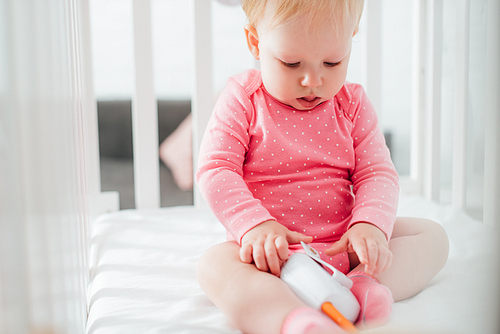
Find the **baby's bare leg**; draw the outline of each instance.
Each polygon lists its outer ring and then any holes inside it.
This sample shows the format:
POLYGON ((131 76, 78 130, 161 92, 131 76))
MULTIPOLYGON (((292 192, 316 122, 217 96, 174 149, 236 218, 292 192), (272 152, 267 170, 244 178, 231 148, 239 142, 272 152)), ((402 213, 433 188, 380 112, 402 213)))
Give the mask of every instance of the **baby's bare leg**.
POLYGON ((200 285, 211 301, 228 317, 229 321, 245 333, 280 333, 282 324, 288 314, 293 310, 305 305, 288 287, 281 279, 268 273, 260 271, 252 264, 246 264, 240 261, 239 254, 239 245, 234 242, 227 242, 211 248, 203 255, 198 264, 197 274, 200 285))
MULTIPOLYGON (((392 265, 377 277, 379 281, 390 289, 395 301, 406 299, 420 292, 428 283, 444 266, 447 260, 449 247, 448 238, 443 228, 438 224, 430 220, 415 218, 397 218, 392 237, 389 243, 389 247, 393 255, 392 265)), ((355 270, 363 270, 364 266, 360 265, 355 270)))

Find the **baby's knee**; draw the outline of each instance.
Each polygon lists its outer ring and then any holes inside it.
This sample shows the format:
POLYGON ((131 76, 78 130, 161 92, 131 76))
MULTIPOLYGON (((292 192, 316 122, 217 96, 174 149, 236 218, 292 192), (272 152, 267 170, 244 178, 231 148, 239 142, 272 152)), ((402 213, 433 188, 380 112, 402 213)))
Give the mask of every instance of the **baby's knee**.
POLYGON ((425 220, 427 224, 426 223, 427 229, 427 233, 437 242, 446 246, 448 246, 448 236, 446 232, 446 231, 442 225, 434 221, 430 220, 425 220))
POLYGON ((436 249, 435 253, 437 258, 441 260, 443 267, 446 262, 448 258, 449 250, 449 239, 446 231, 443 226, 438 223, 431 220, 426 220, 424 225, 426 237, 432 244, 436 249))
POLYGON ((202 255, 197 264, 196 273, 198 281, 203 288, 212 281, 217 281, 220 277, 216 277, 221 273, 224 273, 228 261, 232 261, 235 256, 238 256, 239 246, 236 242, 223 242, 225 243, 217 244, 209 249, 202 255))
POLYGON ((449 248, 449 241, 448 236, 444 228, 438 223, 429 219, 404 217, 402 218, 398 218, 394 227, 393 238, 409 236, 413 236, 418 237, 418 247, 422 249, 423 248, 431 252, 432 252, 436 265, 443 267, 448 258, 449 248))

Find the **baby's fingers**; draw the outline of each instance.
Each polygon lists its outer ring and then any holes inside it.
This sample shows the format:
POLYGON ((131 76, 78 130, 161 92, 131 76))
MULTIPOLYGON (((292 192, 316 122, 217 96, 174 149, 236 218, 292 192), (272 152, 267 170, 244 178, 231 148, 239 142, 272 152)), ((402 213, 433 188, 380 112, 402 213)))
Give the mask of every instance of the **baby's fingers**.
POLYGON ((362 261, 361 260, 360 256, 358 255, 359 258, 361 263, 365 264, 365 272, 370 275, 374 275, 377 271, 378 267, 381 264, 378 262, 385 262, 385 260, 384 259, 379 257, 379 247, 377 243, 373 240, 369 239, 365 241, 367 254, 367 261, 366 263, 362 261))
POLYGON ((288 252, 288 244, 287 239, 281 236, 278 236, 274 241, 279 258, 283 261, 287 260, 288 258, 289 253, 288 252))
POLYGON ((253 262, 258 269, 262 271, 268 271, 268 267, 264 247, 260 242, 256 242, 252 243, 248 242, 243 244, 240 249, 240 258, 242 262, 250 264, 253 262))
POLYGON ((384 247, 379 247, 378 253, 378 257, 376 265, 372 274, 372 275, 376 277, 381 273, 387 269, 389 268, 392 263, 392 253, 388 248, 384 247))
POLYGON ((252 244, 248 243, 245 243, 244 245, 243 243, 240 249, 240 260, 244 263, 248 263, 248 264, 252 263, 253 259, 252 255, 253 251, 253 249, 252 244))
POLYGON ((258 248, 255 244, 253 247, 253 260, 255 265, 259 270, 267 272, 269 269, 266 258, 267 256, 265 247, 265 243, 264 245, 259 245, 258 248))
POLYGON ((328 249, 325 251, 326 255, 331 256, 337 255, 337 254, 348 251, 348 240, 343 238, 335 243, 328 249))
POLYGON ((386 245, 382 244, 370 239, 366 239, 364 243, 364 248, 361 244, 355 247, 359 259, 361 263, 365 265, 364 271, 368 274, 376 277, 390 266, 392 262, 392 253, 386 245), (366 250, 366 261, 362 258, 366 250))
POLYGON ((367 247, 365 239, 359 239, 351 243, 353 250, 356 254, 361 264, 367 265, 369 263, 369 259, 367 247))
POLYGON ((267 263, 268 268, 271 273, 277 276, 279 276, 280 272, 280 261, 276 247, 275 240, 276 239, 268 238, 265 243, 265 251, 267 263))

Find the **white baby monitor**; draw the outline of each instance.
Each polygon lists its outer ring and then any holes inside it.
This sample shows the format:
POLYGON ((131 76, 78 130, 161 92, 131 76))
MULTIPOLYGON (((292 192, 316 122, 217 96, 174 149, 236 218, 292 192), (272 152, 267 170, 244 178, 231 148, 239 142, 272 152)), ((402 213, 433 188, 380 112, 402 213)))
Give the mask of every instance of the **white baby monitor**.
POLYGON ((352 281, 342 273, 329 264, 320 259, 318 252, 308 245, 302 242, 305 253, 295 253, 291 255, 281 270, 281 279, 287 283, 294 293, 308 305, 321 311, 323 303, 330 302, 348 321, 353 322, 357 319, 360 309, 359 303, 350 290, 352 286, 352 281), (327 271, 316 262, 321 263, 333 271, 333 275, 329 275, 327 271))

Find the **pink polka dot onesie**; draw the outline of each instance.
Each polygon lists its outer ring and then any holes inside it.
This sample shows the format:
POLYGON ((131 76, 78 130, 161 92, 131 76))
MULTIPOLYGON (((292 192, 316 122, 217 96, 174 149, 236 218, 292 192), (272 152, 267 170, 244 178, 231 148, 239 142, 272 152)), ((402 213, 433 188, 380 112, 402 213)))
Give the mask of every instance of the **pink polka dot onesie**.
MULTIPOLYGON (((260 71, 249 70, 229 80, 216 105, 203 139, 200 151, 199 166, 196 177, 202 194, 217 217, 227 230, 229 240, 233 239, 239 242, 245 233, 262 222, 273 219, 290 229, 315 238, 311 245, 320 252, 323 259, 345 273, 349 272, 349 262, 346 253, 330 257, 323 252, 344 234, 350 226, 358 222, 368 222, 377 226, 390 238, 395 220, 398 198, 398 178, 383 136, 379 128, 376 114, 361 85, 346 83, 335 97, 307 111, 299 111, 274 99, 263 86, 260 71)), ((300 249, 300 245, 290 245, 290 253, 300 249)))

